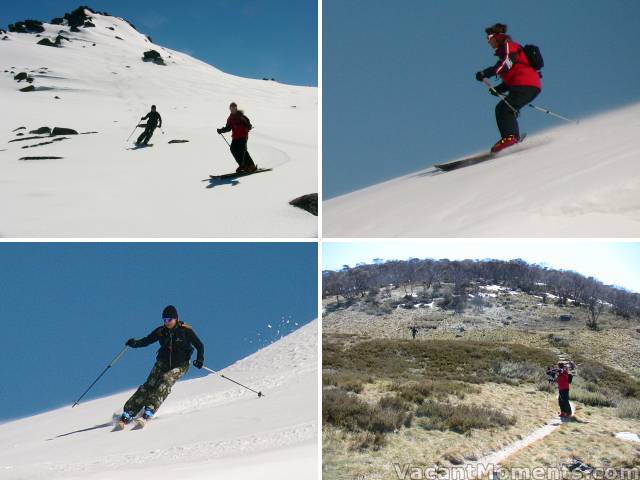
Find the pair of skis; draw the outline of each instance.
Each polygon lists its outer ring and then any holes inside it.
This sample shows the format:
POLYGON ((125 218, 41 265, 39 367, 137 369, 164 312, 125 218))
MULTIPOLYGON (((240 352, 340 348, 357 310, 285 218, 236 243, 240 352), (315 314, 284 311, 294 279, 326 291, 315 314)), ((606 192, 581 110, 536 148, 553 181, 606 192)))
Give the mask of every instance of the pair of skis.
MULTIPOLYGON (((515 146, 513 146, 495 153, 491 152, 485 152, 461 159, 446 163, 433 165, 438 169, 446 172, 474 165, 497 157, 506 154, 510 153, 515 146)), ((520 139, 516 145, 522 143, 527 136, 525 132, 520 138, 520 139)))
POLYGON ((145 426, 148 421, 142 417, 138 417, 129 423, 125 423, 124 421, 120 420, 117 421, 112 431, 121 431, 125 429, 127 425, 133 424, 132 430, 139 430, 145 427, 145 426))

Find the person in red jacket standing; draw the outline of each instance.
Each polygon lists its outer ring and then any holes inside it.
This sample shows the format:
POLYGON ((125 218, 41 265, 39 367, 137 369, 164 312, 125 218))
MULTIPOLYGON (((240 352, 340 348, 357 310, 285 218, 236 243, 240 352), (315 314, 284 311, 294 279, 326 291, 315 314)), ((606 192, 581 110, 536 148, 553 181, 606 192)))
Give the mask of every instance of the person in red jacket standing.
POLYGON ((557 369, 548 369, 547 374, 554 378, 558 386, 559 396, 560 418, 570 418, 573 414, 569 400, 569 393, 571 378, 570 368, 573 368, 574 364, 567 364, 559 361, 557 369))
POLYGON ((512 40, 510 36, 506 34, 508 26, 498 23, 485 29, 489 45, 495 49, 495 55, 500 60, 493 66, 476 73, 476 80, 481 81, 488 77, 497 76, 501 77, 502 83, 495 87, 495 92, 491 90, 492 95, 508 93, 506 101, 502 100, 497 104, 495 111, 497 124, 502 138, 490 149, 494 153, 517 143, 520 137, 517 115, 520 109, 537 97, 541 90, 541 84, 540 75, 529 63, 522 46, 512 40), (511 107, 517 111, 515 113, 511 107))
POLYGON ((235 172, 242 173, 251 173, 256 171, 257 167, 253 161, 247 149, 248 136, 252 126, 249 120, 244 114, 242 110, 238 110, 236 102, 230 103, 230 114, 227 120, 225 127, 217 129, 218 134, 232 131, 232 141, 230 147, 232 154, 239 165, 235 172))

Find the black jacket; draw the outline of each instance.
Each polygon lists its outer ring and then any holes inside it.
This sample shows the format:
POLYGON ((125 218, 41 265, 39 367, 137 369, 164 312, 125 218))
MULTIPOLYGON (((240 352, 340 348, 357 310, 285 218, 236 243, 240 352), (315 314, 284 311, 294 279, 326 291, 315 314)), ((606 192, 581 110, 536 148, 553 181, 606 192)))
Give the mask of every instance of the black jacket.
POLYGON ((153 128, 158 127, 156 126, 162 127, 162 119, 160 115, 157 111, 156 111, 151 110, 146 116, 142 117, 143 120, 147 119, 147 126, 148 128, 153 127, 153 128))
POLYGON ((180 321, 172 330, 162 325, 155 329, 147 336, 134 342, 133 348, 145 347, 157 341, 161 344, 157 354, 157 359, 166 365, 169 370, 179 365, 189 362, 195 346, 197 353, 197 360, 204 361, 204 345, 190 326, 180 321))

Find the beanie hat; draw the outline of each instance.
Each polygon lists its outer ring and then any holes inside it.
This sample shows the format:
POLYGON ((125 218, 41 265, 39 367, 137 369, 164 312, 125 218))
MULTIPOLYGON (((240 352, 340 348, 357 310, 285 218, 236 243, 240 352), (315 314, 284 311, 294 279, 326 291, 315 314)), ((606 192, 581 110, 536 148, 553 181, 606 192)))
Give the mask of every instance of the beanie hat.
POLYGON ((162 318, 167 318, 178 319, 178 313, 176 308, 172 305, 167 305, 164 309, 162 313, 162 318))
POLYGON ((485 31, 487 35, 504 34, 506 34, 507 30, 507 25, 499 23, 497 23, 487 28, 486 27, 485 31))

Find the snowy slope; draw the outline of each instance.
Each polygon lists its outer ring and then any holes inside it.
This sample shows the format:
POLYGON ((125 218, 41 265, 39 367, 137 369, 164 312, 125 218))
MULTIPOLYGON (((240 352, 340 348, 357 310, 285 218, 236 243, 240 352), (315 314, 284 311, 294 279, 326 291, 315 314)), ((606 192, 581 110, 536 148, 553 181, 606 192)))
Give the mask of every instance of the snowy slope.
MULTIPOLYGON (((323 202, 324 237, 578 237, 640 237, 640 196, 637 189, 640 184, 640 104, 590 118, 577 125, 559 127, 528 137, 525 142, 495 159, 476 165, 445 173, 431 168, 323 202)), ((443 163, 449 159, 425 158, 425 164, 443 163)))
POLYGON ((229 75, 187 55, 155 45, 122 19, 91 13, 96 28, 80 28, 80 33, 71 33, 68 26, 46 24, 41 38, 25 33, 8 33, 9 40, 0 41, 0 102, 3 108, 0 127, 0 237, 252 237, 316 237, 318 218, 287 203, 296 197, 317 191, 317 88, 284 85, 271 81, 245 79, 229 75), (274 168, 270 171, 230 182, 208 182, 209 175, 233 172, 237 165, 216 129, 225 124, 229 103, 235 100, 254 124, 248 148, 258 166, 274 168), (27 132, 43 126, 72 128, 80 132, 99 131, 95 134, 71 136, 66 140, 32 148, 21 148, 48 140, 8 142, 17 138, 14 129, 24 126, 27 132), (145 115, 155 103, 164 120, 164 136, 158 128, 148 149, 126 150, 142 131, 138 129, 128 145, 125 141, 141 116, 145 115), (61 29, 69 39, 59 49, 36 44, 45 37, 54 39, 61 29), (36 92, 19 92, 27 83, 14 81, 14 75, 24 71, 33 76, 36 92), (159 51, 167 63, 166 67, 142 61, 143 52, 152 49, 159 51), (19 161, 24 156, 58 156, 64 159, 19 161), (171 139, 188 139, 190 143, 168 144, 171 139))
POLYGON ((68 407, 0 425, 0 476, 3 480, 74 479, 189 479, 248 478, 283 479, 316 478, 317 462, 317 382, 317 320, 225 369, 224 374, 264 393, 263 399, 215 375, 177 383, 155 418, 142 430, 111 431, 111 414, 120 409, 133 390, 81 404, 73 409, 68 407))

